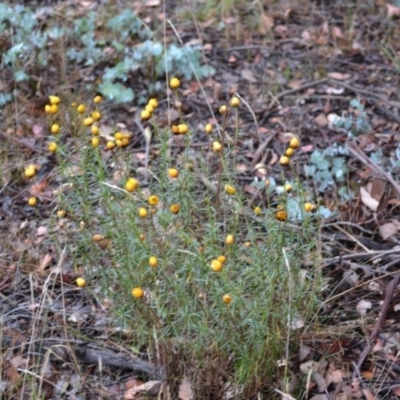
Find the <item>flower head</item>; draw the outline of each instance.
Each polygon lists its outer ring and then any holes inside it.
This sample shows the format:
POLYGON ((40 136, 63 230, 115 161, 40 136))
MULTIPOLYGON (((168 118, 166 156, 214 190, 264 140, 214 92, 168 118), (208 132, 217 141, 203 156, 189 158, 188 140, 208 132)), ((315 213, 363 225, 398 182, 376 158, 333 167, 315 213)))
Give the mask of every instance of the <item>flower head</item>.
POLYGON ((210 266, 211 270, 215 272, 220 272, 223 268, 223 263, 217 259, 213 259, 210 266))
POLYGON ((28 200, 28 202, 29 206, 33 207, 37 205, 37 198, 35 197, 30 197, 28 200))
POLYGON ((236 194, 236 188, 233 186, 228 184, 227 183, 224 187, 225 192, 230 195, 232 195, 236 194))
POLYGON ((78 277, 75 282, 76 282, 76 285, 81 288, 83 288, 86 284, 86 283, 85 279, 84 279, 80 277, 78 277))
POLYGON ((129 192, 133 192, 134 191, 138 188, 139 184, 139 181, 137 179, 133 178, 129 178, 126 183, 125 185, 125 189, 129 192))
POLYGON ((224 294, 226 295, 223 295, 222 300, 225 304, 230 304, 232 301, 232 296, 228 294, 224 294))
POLYGON ((174 77, 172 79, 171 77, 169 84, 171 88, 172 89, 176 89, 180 87, 180 80, 178 78, 174 77))
POLYGON ((139 287, 135 287, 137 288, 133 288, 131 291, 132 296, 136 299, 139 299, 143 297, 144 293, 143 289, 139 287))
POLYGON ((234 96, 233 98, 232 96, 230 103, 232 107, 238 107, 240 104, 240 99, 238 97, 234 96))
POLYGON ((148 199, 148 203, 153 206, 155 206, 159 203, 159 199, 158 196, 154 195, 151 195, 148 199))
POLYGON ((178 214, 180 210, 180 208, 179 204, 172 204, 170 207, 170 212, 174 214, 178 214))

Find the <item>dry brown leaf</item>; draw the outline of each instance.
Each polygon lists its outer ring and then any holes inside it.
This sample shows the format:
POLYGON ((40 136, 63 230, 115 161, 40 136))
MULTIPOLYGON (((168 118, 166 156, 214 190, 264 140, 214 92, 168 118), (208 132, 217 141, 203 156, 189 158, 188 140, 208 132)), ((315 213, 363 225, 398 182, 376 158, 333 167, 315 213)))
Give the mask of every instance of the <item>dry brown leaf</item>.
POLYGON ((260 17, 259 29, 259 33, 263 35, 267 34, 267 33, 271 32, 271 31, 275 24, 274 18, 271 16, 266 14, 262 14, 260 17))
POLYGON ((162 385, 162 381, 150 381, 141 385, 133 387, 125 391, 124 394, 123 399, 128 400, 134 400, 139 398, 139 396, 145 395, 149 397, 157 396, 160 390, 162 385))
POLYGON ((248 81, 252 83, 256 83, 257 82, 257 78, 256 78, 251 70, 246 68, 241 71, 241 76, 243 79, 248 81))
POLYGON ((363 387, 362 392, 364 395, 366 399, 367 400, 376 400, 376 396, 368 389, 363 387))
POLYGON ((292 89, 298 89, 302 84, 302 80, 300 79, 292 79, 294 80, 290 80, 287 84, 288 87, 292 89))
POLYGON ((186 377, 184 378, 181 383, 180 387, 179 388, 179 393, 178 395, 179 399, 184 400, 192 400, 194 397, 192 389, 190 384, 186 377))
POLYGON ((345 74, 338 72, 330 72, 329 74, 328 72, 328 77, 339 81, 343 81, 348 79, 351 78, 351 74, 347 73, 345 74))
POLYGON ((329 400, 326 394, 318 394, 310 398, 310 400, 329 400))
POLYGON ((400 229, 400 221, 394 220, 392 220, 392 221, 379 226, 379 232, 382 238, 385 240, 389 237, 392 236, 397 233, 400 229))
POLYGON ((338 26, 334 26, 332 30, 332 33, 334 37, 338 39, 342 39, 344 38, 343 34, 341 30, 338 26))
POLYGON ((45 270, 50 264, 52 260, 52 256, 51 255, 47 253, 43 258, 41 262, 39 267, 37 268, 36 272, 38 272, 40 274, 44 274, 45 270))
POLYGON ((366 205, 369 209, 376 212, 379 206, 379 201, 373 198, 366 188, 365 187, 361 187, 360 190, 361 201, 362 201, 364 205, 366 205))
POLYGON ((324 113, 320 113, 319 115, 314 118, 315 123, 319 126, 322 127, 324 127, 328 125, 328 120, 325 115, 324 113))

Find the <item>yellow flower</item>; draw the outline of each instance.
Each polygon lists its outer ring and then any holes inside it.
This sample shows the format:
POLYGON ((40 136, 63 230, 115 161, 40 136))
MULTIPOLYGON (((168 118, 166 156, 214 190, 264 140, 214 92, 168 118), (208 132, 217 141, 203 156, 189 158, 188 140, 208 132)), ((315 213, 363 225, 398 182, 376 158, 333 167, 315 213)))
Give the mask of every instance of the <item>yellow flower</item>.
POLYGON ((295 153, 295 149, 294 148, 288 147, 285 151, 284 155, 288 157, 294 156, 292 155, 295 153))
POLYGON ((257 206, 256 207, 255 206, 253 210, 255 214, 256 215, 257 215, 261 214, 262 210, 261 207, 257 206))
POLYGON ((122 146, 123 148, 123 144, 122 139, 117 139, 115 142, 117 147, 121 148, 122 146))
POLYGON ((141 114, 141 119, 145 121, 149 120, 151 118, 151 114, 148 110, 144 109, 143 111, 142 109, 140 116, 141 114))
POLYGON ((88 127, 92 125, 93 125, 94 121, 92 117, 88 117, 83 120, 83 124, 88 127))
POLYGON ((51 105, 50 104, 46 104, 45 107, 45 112, 46 114, 50 114, 51 109, 51 105))
POLYGON ((53 115, 57 113, 58 111, 58 105, 56 104, 51 104, 50 106, 49 113, 53 115))
POLYGON ((37 205, 37 198, 35 197, 30 197, 28 200, 28 204, 33 207, 37 205))
POLYGON ((114 135, 114 138, 118 140, 122 140, 123 136, 122 132, 118 132, 120 131, 116 132, 114 135))
POLYGON ((179 129, 178 125, 172 125, 171 130, 171 131, 174 135, 178 135, 179 133, 179 129))
POLYGON ((139 236, 139 240, 143 242, 145 240, 146 236, 144 234, 140 234, 139 236))
POLYGON ((225 304, 230 304, 232 300, 232 296, 228 294, 224 294, 226 295, 223 295, 222 300, 225 304))
POLYGON ((244 243, 244 245, 246 248, 250 248, 251 246, 252 245, 250 241, 248 241, 244 243))
POLYGON ((309 202, 306 202, 304 205, 304 210, 307 212, 311 212, 315 210, 315 205, 309 202))
POLYGON ((174 168, 170 168, 168 171, 168 175, 172 178, 177 178, 179 176, 179 172, 178 170, 174 168))
POLYGON ((107 141, 106 146, 107 149, 110 150, 114 149, 115 147, 115 142, 111 141, 107 141))
POLYGON ((185 124, 179 124, 178 127, 179 134, 183 134, 182 135, 187 133, 188 131, 188 126, 185 124))
POLYGON ((101 113, 98 111, 93 111, 91 114, 92 119, 96 121, 100 120, 101 118, 101 113))
POLYGON ((158 103, 157 99, 153 98, 152 98, 148 101, 148 105, 151 105, 153 108, 154 109, 158 107, 158 103))
POLYGON ((126 147, 129 143, 129 137, 123 137, 121 141, 122 141, 122 147, 126 147))
POLYGON ((225 239, 226 246, 227 245, 232 245, 234 242, 234 235, 230 234, 228 234, 225 239))
POLYGON ((230 103, 232 107, 238 107, 240 104, 240 99, 238 97, 234 96, 231 100, 230 103))
POLYGON ((91 143, 92 147, 96 147, 95 148, 99 146, 100 141, 98 137, 94 137, 91 139, 91 143))
POLYGON ((131 291, 132 296, 136 299, 139 299, 143 297, 144 293, 143 289, 139 287, 135 287, 137 288, 133 288, 131 291))
POLYGON ((58 105, 60 102, 60 97, 52 95, 49 96, 50 104, 53 105, 53 104, 58 105))
POLYGON ((148 104, 145 106, 145 110, 149 112, 151 115, 154 111, 154 109, 152 105, 148 104))
POLYGON ((225 192, 230 195, 232 195, 236 194, 236 189, 235 187, 228 184, 227 183, 224 187, 225 192))
POLYGON ((85 287, 86 283, 85 279, 84 279, 80 277, 78 277, 75 282, 76 282, 77 286, 81 288, 85 287))
POLYGON ((25 168, 24 173, 25 177, 29 179, 30 178, 34 177, 36 173, 36 169, 35 165, 31 164, 25 168))
POLYGON ((211 124, 206 124, 204 129, 207 134, 211 134, 213 130, 213 128, 211 124))
POLYGON ((289 157, 285 156, 281 156, 279 160, 279 163, 284 166, 285 166, 289 165, 290 161, 289 157))
POLYGON ((172 89, 176 89, 180 87, 180 80, 178 78, 174 77, 170 80, 169 84, 171 88, 172 89))
POLYGON ((300 141, 297 137, 293 137, 290 141, 289 143, 289 147, 293 149, 297 149, 300 145, 300 141))
POLYGON ((216 259, 219 261, 223 264, 226 262, 226 257, 225 255, 221 255, 216 259))
POLYGON ((57 148, 57 143, 53 142, 50 142, 48 145, 48 150, 51 152, 56 152, 57 148))
POLYGON ((220 272, 223 268, 223 263, 216 259, 213 259, 210 266, 211 270, 215 272, 220 272))
POLYGON ((220 152, 221 152, 222 148, 221 142, 220 144, 218 141, 214 141, 212 145, 212 147, 213 151, 217 153, 220 152))
POLYGON ((78 104, 77 111, 79 114, 83 114, 85 112, 86 108, 84 104, 80 104, 79 106, 78 104))
POLYGON ((93 101, 95 104, 99 104, 102 100, 102 96, 98 95, 96 96, 95 97, 93 101))
POLYGON ((158 204, 159 200, 158 196, 154 195, 151 195, 148 199, 148 203, 153 206, 156 206, 158 204))
POLYGON ((154 267, 156 267, 158 265, 158 261, 156 257, 155 256, 151 256, 149 259, 149 266, 154 267))
POLYGON ((219 109, 219 113, 222 114, 226 113, 227 109, 227 106, 226 105, 222 105, 219 109))
POLYGON ((127 182, 126 183, 125 188, 128 192, 132 192, 136 190, 137 189, 139 185, 139 181, 137 179, 133 178, 128 178, 127 182))
POLYGON ((64 210, 58 210, 57 213, 57 217, 60 218, 64 218, 66 215, 66 211, 64 210))
POLYGON ((290 193, 292 190, 292 185, 290 184, 286 184, 285 183, 284 188, 287 193, 290 193))
POLYGON ((276 218, 280 221, 286 221, 288 216, 286 211, 282 210, 280 210, 276 212, 276 218))
POLYGON ((148 213, 147 209, 143 207, 139 209, 139 215, 142 219, 143 218, 147 217, 148 213))
POLYGON ((178 214, 180 210, 180 206, 177 204, 172 204, 170 207, 170 212, 174 214, 178 214))
POLYGON ((60 125, 56 123, 54 123, 51 127, 51 133, 54 134, 58 134, 60 131, 60 125))
POLYGON ((99 135, 99 127, 96 125, 92 125, 91 128, 91 133, 96 136, 99 135))

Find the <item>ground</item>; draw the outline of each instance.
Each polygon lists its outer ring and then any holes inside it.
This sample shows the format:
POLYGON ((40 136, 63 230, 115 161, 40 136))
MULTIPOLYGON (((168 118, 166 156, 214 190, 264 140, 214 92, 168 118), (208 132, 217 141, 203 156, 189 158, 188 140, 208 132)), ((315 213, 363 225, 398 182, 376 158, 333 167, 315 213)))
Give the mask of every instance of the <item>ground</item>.
MULTIPOLYGON (((134 91, 135 99, 121 103, 109 101, 103 111, 108 125, 130 133, 129 147, 137 173, 161 162, 159 142, 149 144, 139 115, 145 98, 159 98, 158 128, 169 128, 169 123, 182 117, 200 132, 206 123, 215 124, 219 108, 237 95, 243 111, 233 124, 225 125, 226 141, 236 144, 234 184, 243 193, 246 207, 265 206, 265 198, 256 189, 257 182, 269 179, 283 185, 280 158, 291 139, 300 138, 300 145, 290 177, 301 180, 306 192, 313 192, 323 217, 313 237, 319 260, 302 258, 302 267, 320 270, 323 288, 319 291, 317 312, 299 327, 301 333, 289 343, 293 356, 283 361, 291 379, 279 379, 280 374, 253 398, 374 399, 400 397, 399 373, 399 276, 399 161, 400 5, 382 0, 357 2, 299 1, 292 2, 250 3, 181 3, 89 1, 29 3, 42 32, 55 21, 65 21, 65 26, 94 12, 94 41, 110 40, 103 31, 108 12, 113 15, 130 8, 156 36, 167 43, 201 43, 201 60, 216 72, 198 81, 194 75, 185 80, 182 64, 180 98, 167 97, 166 76, 157 73, 150 60, 115 81, 134 91), (239 127, 243 134, 236 138, 235 127, 239 127)), ((0 95, 11 96, 3 103, 0 124, 2 171, 0 197, 0 281, 2 345, 0 392, 3 398, 137 399, 160 395, 172 399, 177 392, 181 399, 198 398, 249 398, 224 386, 225 393, 202 390, 188 378, 182 379, 182 369, 136 344, 135 332, 123 328, 100 287, 80 288, 74 282, 82 273, 79 263, 68 250, 79 233, 69 220, 56 220, 56 190, 63 190, 59 159, 47 149, 50 116, 44 112, 49 95, 58 95, 70 102, 79 97, 85 104, 97 94, 103 74, 121 59, 107 42, 99 49, 104 57, 86 65, 84 60, 66 61, 64 54, 73 40, 49 38, 46 67, 32 57, 8 62, 4 55, 14 44, 13 21, 0 31, 0 48, 3 52, 0 79, 0 95), (33 181, 22 174, 28 164, 40 165, 33 181), (35 196, 40 203, 34 208, 26 201, 35 196), (19 79, 15 71, 24 71, 29 78, 19 79), (179 371, 179 381, 170 380, 174 370, 179 371)), ((195 171, 206 188, 210 183, 197 168, 197 155, 211 143, 206 135, 195 134, 189 145, 195 171)), ((70 176, 80 176, 73 153, 68 159, 70 176)), ((172 153, 180 157, 183 141, 171 142, 172 153)), ((66 148, 73 149, 74 136, 65 140, 66 148)), ((293 221, 294 229, 303 230, 301 221, 293 221)))

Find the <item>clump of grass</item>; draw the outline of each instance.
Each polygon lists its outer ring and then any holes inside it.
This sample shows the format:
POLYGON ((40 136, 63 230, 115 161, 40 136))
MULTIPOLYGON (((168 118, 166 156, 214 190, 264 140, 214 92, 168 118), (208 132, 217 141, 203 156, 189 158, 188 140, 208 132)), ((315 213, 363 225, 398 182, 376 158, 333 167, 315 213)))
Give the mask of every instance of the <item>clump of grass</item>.
MULTIPOLYGON (((278 378, 285 378, 292 353, 293 339, 300 334, 307 319, 314 313, 320 288, 319 272, 302 269, 302 261, 318 254, 315 239, 315 218, 311 212, 316 206, 304 196, 299 183, 296 191, 289 183, 280 191, 273 191, 265 185, 265 202, 252 209, 242 193, 235 177, 235 152, 240 134, 238 116, 241 111, 241 100, 236 96, 220 109, 220 122, 214 126, 205 123, 205 132, 198 132, 182 119, 168 130, 157 125, 158 101, 151 99, 141 113, 145 132, 154 131, 152 146, 157 149, 149 164, 149 171, 141 172, 139 164, 125 148, 129 143, 129 134, 117 131, 112 135, 101 133, 101 98, 95 97, 93 104, 68 106, 71 123, 67 128, 57 121, 58 112, 49 112, 56 101, 57 108, 63 106, 52 97, 48 108, 51 140, 57 143, 56 151, 65 190, 60 190, 58 217, 69 218, 73 241, 69 249, 86 273, 76 283, 90 291, 101 285, 115 315, 115 324, 131 331, 138 349, 146 349, 154 361, 165 368, 166 376, 172 391, 183 376, 187 376, 198 396, 205 399, 230 391, 238 398, 248 398, 278 385, 278 378), (295 197, 305 206, 300 225, 291 224, 286 202, 295 197), (191 144, 197 134, 205 143, 204 150, 193 153, 191 144), (63 135, 67 130, 77 145, 68 151, 63 135), (223 132, 230 123, 235 127, 235 137, 228 141, 223 132), (182 150, 176 153, 171 146, 172 141, 179 141, 182 150)), ((300 143, 294 137, 281 160, 283 177, 291 172, 292 157, 300 143)), ((169 84, 174 96, 182 102, 179 79, 173 78, 169 84)))

